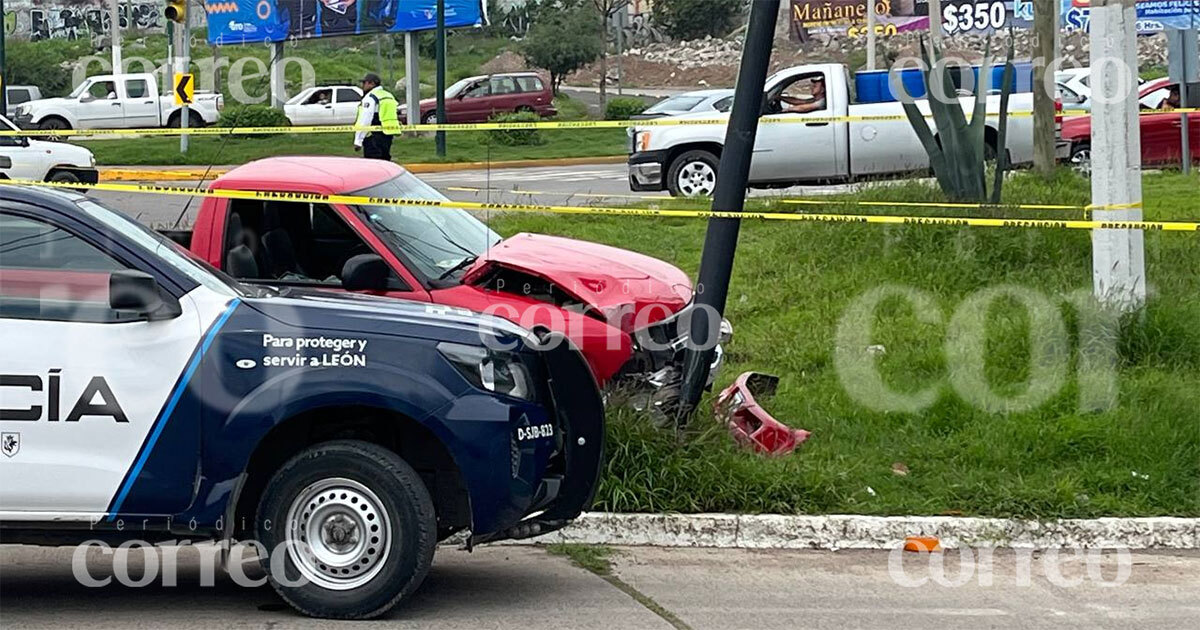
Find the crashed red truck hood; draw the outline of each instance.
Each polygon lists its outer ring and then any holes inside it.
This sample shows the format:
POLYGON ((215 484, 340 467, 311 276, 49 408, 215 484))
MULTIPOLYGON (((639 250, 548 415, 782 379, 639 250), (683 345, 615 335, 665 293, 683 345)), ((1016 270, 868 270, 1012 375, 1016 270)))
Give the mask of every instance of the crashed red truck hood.
POLYGON ((463 279, 464 284, 470 284, 482 277, 494 266, 499 265, 544 279, 601 313, 609 323, 628 333, 639 327, 661 320, 680 310, 690 302, 693 294, 690 278, 678 268, 661 260, 619 248, 579 240, 543 235, 520 233, 499 243, 472 265, 463 279))

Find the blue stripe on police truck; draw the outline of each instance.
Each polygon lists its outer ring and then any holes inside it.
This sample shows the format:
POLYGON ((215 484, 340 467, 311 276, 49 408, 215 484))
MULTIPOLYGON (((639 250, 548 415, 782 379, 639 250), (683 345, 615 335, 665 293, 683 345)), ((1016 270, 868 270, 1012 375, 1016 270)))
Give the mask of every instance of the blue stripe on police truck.
POLYGON ((120 489, 109 506, 107 520, 111 521, 115 519, 153 449, 155 444, 188 386, 192 377, 200 365, 205 354, 223 326, 241 303, 240 299, 234 298, 224 311, 212 324, 195 351, 163 408, 160 412, 131 469, 127 472, 120 489))

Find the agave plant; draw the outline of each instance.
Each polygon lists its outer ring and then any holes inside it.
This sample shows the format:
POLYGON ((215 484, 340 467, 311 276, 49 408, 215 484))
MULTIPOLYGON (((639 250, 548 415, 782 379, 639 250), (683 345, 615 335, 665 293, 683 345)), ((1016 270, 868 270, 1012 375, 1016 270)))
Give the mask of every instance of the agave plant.
MULTIPOLYGON (((986 134, 988 79, 986 73, 991 67, 990 37, 987 42, 979 79, 975 84, 973 111, 969 122, 959 100, 949 67, 939 63, 941 56, 939 45, 922 37, 921 48, 927 66, 922 70, 930 113, 936 127, 936 134, 930 127, 925 116, 912 99, 902 99, 905 114, 925 149, 938 184, 948 197, 957 201, 982 202, 989 201, 986 178, 987 144, 986 134)), ((1004 173, 1008 169, 1006 145, 1009 100, 1014 69, 1012 62, 1014 51, 1013 41, 1010 36, 1003 74, 996 145, 996 170, 989 203, 999 203, 1004 173)))

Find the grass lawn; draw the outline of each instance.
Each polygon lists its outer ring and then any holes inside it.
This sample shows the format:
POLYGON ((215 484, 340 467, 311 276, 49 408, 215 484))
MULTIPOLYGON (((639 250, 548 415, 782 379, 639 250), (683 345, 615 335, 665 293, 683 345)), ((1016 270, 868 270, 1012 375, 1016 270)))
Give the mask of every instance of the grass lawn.
MULTIPOLYGON (((275 155, 354 155, 351 134, 273 135, 259 138, 231 137, 227 139, 213 136, 191 138, 188 154, 180 154, 178 137, 160 137, 78 142, 92 150, 100 165, 146 165, 235 164, 275 155)), ((436 155, 433 135, 396 137, 392 150, 393 160, 403 163, 498 161, 504 160, 619 155, 627 154, 628 140, 624 129, 597 129, 593 130, 542 130, 543 144, 516 146, 488 145, 486 132, 459 132, 447 134, 447 156, 439 159, 436 155)))
MULTIPOLYGON (((727 311, 735 332, 719 387, 749 369, 781 375, 780 393, 764 405, 784 422, 814 433, 794 455, 769 460, 738 449, 705 410, 680 435, 652 428, 649 420, 627 411, 611 410, 607 473, 597 495, 597 509, 620 511, 949 514, 1054 518, 1111 515, 1200 515, 1200 234, 1146 233, 1146 263, 1151 296, 1144 311, 1100 332, 1079 332, 1086 314, 1067 304, 1066 295, 1091 293, 1090 235, 1083 231, 748 222, 743 225, 727 311), (869 342, 887 350, 874 358, 885 387, 903 396, 928 390, 929 399, 916 410, 886 411, 881 397, 860 385, 843 386, 837 357, 863 357, 867 348, 836 343, 838 326, 857 298, 879 287, 898 287, 930 298, 934 313, 922 319, 905 299, 885 299, 874 312, 869 342), (946 350, 947 338, 959 339, 956 315, 980 290, 1011 285, 1046 299, 1050 310, 1030 311, 1003 297, 988 306, 973 347, 981 356, 975 373, 960 366, 976 364, 946 350), (1089 339, 1086 348, 1103 347, 1103 334, 1114 340, 1116 400, 1104 411, 1081 409, 1081 390, 1098 391, 1076 380, 1081 334, 1089 339), (1065 325, 1065 342, 1042 346, 1068 363, 1059 373, 1039 371, 1030 334, 1051 329, 1057 320, 1065 325), (1005 413, 978 401, 981 389, 1001 401, 1018 402, 1029 381, 1049 392, 1029 408, 1005 413), (974 374, 987 385, 962 386, 974 374)), ((506 215, 492 221, 504 235, 528 230, 605 242, 666 259, 695 276, 704 237, 704 222, 686 219, 506 215)), ((1200 177, 1164 174, 1144 177, 1147 219, 1200 219, 1200 177)), ((1021 174, 1009 182, 1005 198, 1010 203, 1087 203, 1088 182, 1065 172, 1049 184, 1021 174)), ((858 198, 923 201, 941 195, 922 183, 867 189, 858 198)), ((882 208, 873 212, 907 214, 882 208)))

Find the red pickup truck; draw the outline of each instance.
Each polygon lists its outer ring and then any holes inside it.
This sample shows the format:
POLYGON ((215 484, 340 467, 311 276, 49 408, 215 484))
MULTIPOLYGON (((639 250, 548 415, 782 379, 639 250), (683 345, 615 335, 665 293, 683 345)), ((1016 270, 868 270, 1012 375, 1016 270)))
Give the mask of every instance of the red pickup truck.
MULTIPOLYGON (((647 404, 670 404, 681 376, 682 355, 688 340, 694 291, 688 276, 675 266, 651 257, 610 246, 552 236, 524 233, 502 238, 467 210, 441 207, 291 202, 205 197, 192 232, 168 234, 209 263, 242 281, 279 287, 362 292, 490 313, 531 329, 542 327, 565 334, 584 354, 599 384, 632 384, 648 395, 647 404)), ((240 166, 212 182, 211 189, 311 193, 394 198, 446 200, 438 191, 398 165, 385 161, 327 157, 274 157, 240 166)), ((724 320, 718 335, 725 342, 732 331, 724 320)), ((714 368, 719 368, 723 356, 719 345, 714 368)))

